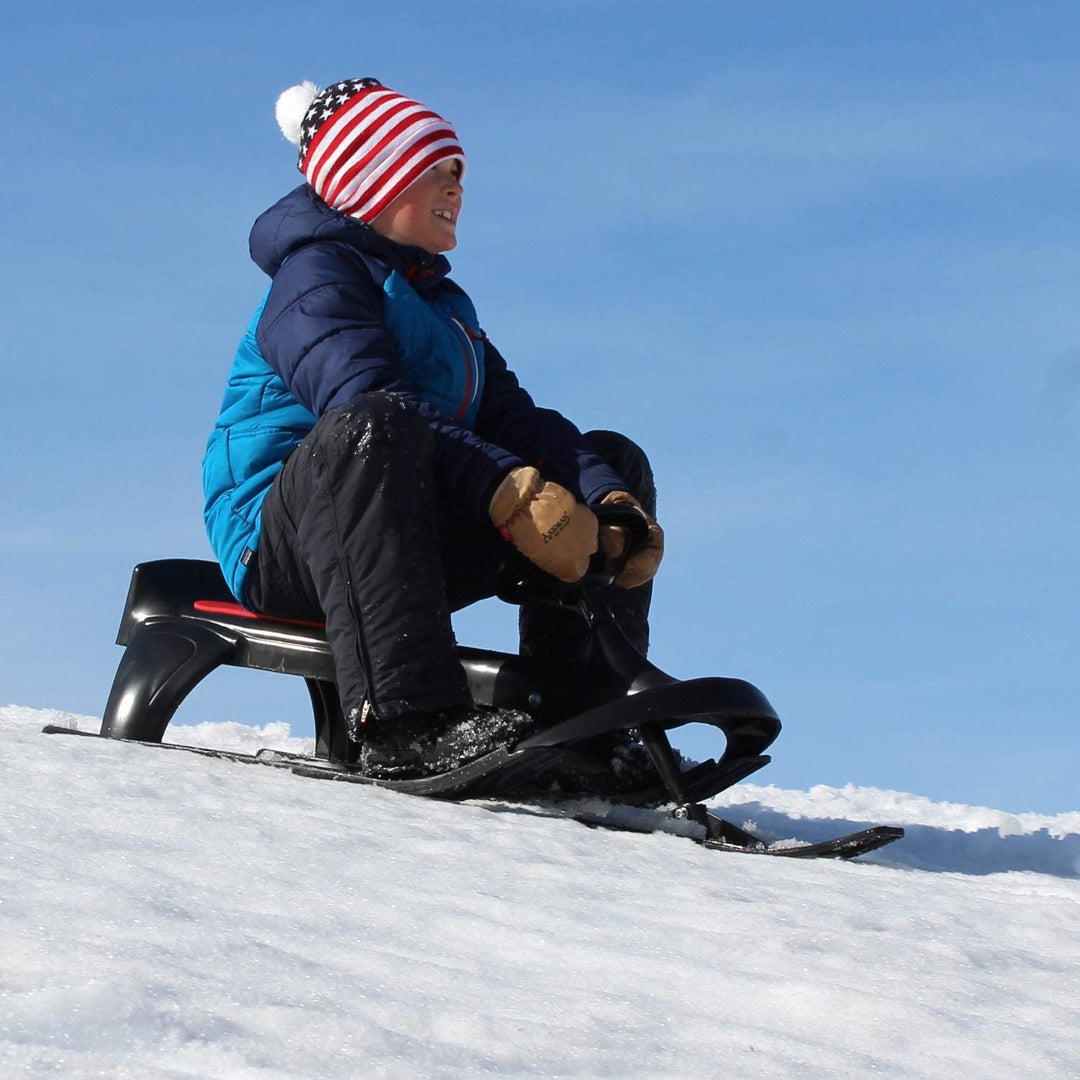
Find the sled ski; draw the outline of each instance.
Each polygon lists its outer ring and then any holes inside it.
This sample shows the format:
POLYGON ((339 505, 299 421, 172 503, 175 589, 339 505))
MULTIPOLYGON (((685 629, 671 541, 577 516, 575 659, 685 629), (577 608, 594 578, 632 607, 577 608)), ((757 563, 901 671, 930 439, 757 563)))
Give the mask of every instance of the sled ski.
MULTIPOLYGON (((904 837, 903 828, 888 826, 874 826, 835 838, 815 843, 768 842, 707 811, 708 821, 706 837, 690 836, 697 844, 710 850, 799 859, 833 859, 846 861, 871 852, 904 837), (717 832, 716 836, 709 835, 709 830, 717 832), (729 839, 720 839, 721 833, 729 839)), ((681 835, 659 827, 608 821, 593 815, 572 815, 574 820, 590 827, 614 831, 645 833, 665 832, 671 835, 681 835)))
POLYGON ((904 829, 892 826, 874 826, 836 838, 816 843, 791 845, 769 844, 757 839, 753 844, 747 845, 709 839, 699 841, 703 846, 712 850, 730 851, 798 859, 815 859, 819 858, 847 860, 872 852, 904 837, 904 829))
MULTIPOLYGON (((704 830, 704 836, 691 834, 690 839, 710 850, 802 859, 815 859, 819 858, 847 860, 863 855, 903 838, 904 829, 891 826, 873 826, 842 836, 814 843, 769 842, 713 813, 701 804, 675 807, 669 815, 676 820, 692 821, 704 830)), ((609 830, 651 833, 671 831, 660 827, 637 823, 613 821, 588 814, 574 814, 574 820, 591 827, 609 830)))

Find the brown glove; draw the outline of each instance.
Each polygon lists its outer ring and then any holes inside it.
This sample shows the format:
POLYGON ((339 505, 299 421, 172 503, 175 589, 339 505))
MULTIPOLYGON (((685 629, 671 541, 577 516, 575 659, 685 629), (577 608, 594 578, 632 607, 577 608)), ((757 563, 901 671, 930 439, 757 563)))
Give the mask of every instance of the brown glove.
POLYGON ((597 520, 591 510, 577 502, 572 494, 558 484, 543 481, 534 467, 519 467, 508 474, 496 491, 489 506, 491 520, 503 535, 537 566, 565 582, 572 583, 581 579, 587 571, 591 555, 597 550, 597 520))
MULTIPOLYGON (((620 504, 633 505, 644 513, 649 527, 646 539, 631 554, 615 583, 622 588, 633 588, 651 580, 657 571, 663 556, 664 546, 664 532, 653 518, 644 511, 637 500, 627 492, 617 491, 608 493, 601 501, 601 505, 620 504)), ((605 555, 610 559, 622 557, 629 539, 626 530, 620 526, 606 525, 600 529, 599 542, 605 555)))

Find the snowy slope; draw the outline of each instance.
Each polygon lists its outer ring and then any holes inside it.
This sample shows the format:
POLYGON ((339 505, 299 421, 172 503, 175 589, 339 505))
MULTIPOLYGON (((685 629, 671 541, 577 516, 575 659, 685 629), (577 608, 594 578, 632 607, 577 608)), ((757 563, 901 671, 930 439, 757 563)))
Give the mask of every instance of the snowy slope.
MULTIPOLYGON (((96 729, 97 720, 12 706, 0 710, 0 1075, 129 1078, 516 1077, 1072 1077, 1080 1074, 1080 813, 1050 818, 928 802, 909 795, 853 787, 799 792, 743 785, 717 801, 730 817, 778 836, 812 840, 866 822, 904 824, 909 838, 856 864, 804 863, 710 852, 675 836, 599 832, 521 808, 439 804, 356 786, 299 779, 285 772, 117 744, 38 734, 48 721, 96 729)), ((303 747, 284 732, 221 724, 174 731, 171 738, 219 745, 303 747)))

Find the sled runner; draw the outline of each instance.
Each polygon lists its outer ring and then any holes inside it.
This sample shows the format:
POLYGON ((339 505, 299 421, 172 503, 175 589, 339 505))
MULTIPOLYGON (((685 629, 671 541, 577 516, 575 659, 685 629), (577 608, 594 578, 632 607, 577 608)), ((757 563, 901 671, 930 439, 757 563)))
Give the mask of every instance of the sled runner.
MULTIPOLYGON (((673 804, 672 816, 696 822, 707 847, 794 856, 804 848, 771 849, 756 837, 708 812, 701 802, 750 775, 771 761, 764 752, 780 732, 780 720, 762 692, 742 679, 711 677, 680 681, 662 672, 630 644, 591 587, 564 586, 522 563, 504 569, 498 595, 511 602, 542 601, 574 607, 591 629, 585 658, 579 664, 563 664, 488 650, 457 648, 476 703, 525 710, 538 719, 537 731, 513 746, 504 747, 449 773, 422 779, 392 781, 371 779, 360 771, 358 732, 349 730, 336 692, 332 657, 323 629, 317 624, 260 617, 234 602, 216 563, 192 560, 162 560, 140 564, 134 568, 117 640, 124 647, 98 735, 292 770, 299 775, 380 786, 415 795, 456 798, 536 791, 554 766, 573 764, 583 740, 614 732, 637 731, 651 759, 655 776, 646 786, 614 795, 617 801, 639 806, 673 804), (181 703, 200 682, 223 664, 272 671, 303 677, 311 700, 315 731, 314 757, 267 750, 247 754, 162 743, 170 721, 181 703), (721 756, 684 769, 665 732, 691 722, 711 725, 726 739, 721 756)), ((901 830, 869 830, 842 839, 813 854, 848 858, 900 837, 901 830)), ((638 528, 637 511, 615 506, 599 510, 633 531, 638 528)), ((47 733, 72 733, 50 724, 47 733)))

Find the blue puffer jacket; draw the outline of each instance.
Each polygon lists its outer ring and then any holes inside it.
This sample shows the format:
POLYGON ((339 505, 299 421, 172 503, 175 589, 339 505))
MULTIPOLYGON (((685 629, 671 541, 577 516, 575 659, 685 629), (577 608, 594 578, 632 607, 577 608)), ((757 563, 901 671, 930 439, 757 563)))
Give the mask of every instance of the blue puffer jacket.
POLYGON ((247 562, 258 545, 261 503, 283 462, 326 410, 346 404, 366 391, 400 392, 437 432, 435 469, 440 483, 457 505, 483 516, 499 483, 509 470, 524 463, 540 464, 544 475, 570 488, 580 500, 592 503, 625 484, 585 442, 577 428, 555 411, 538 408, 480 329, 471 300, 447 276, 448 260, 386 239, 362 223, 332 210, 304 183, 257 219, 249 239, 252 258, 273 280, 238 349, 220 413, 209 440, 203 463, 206 528, 233 593, 243 601, 247 562))

